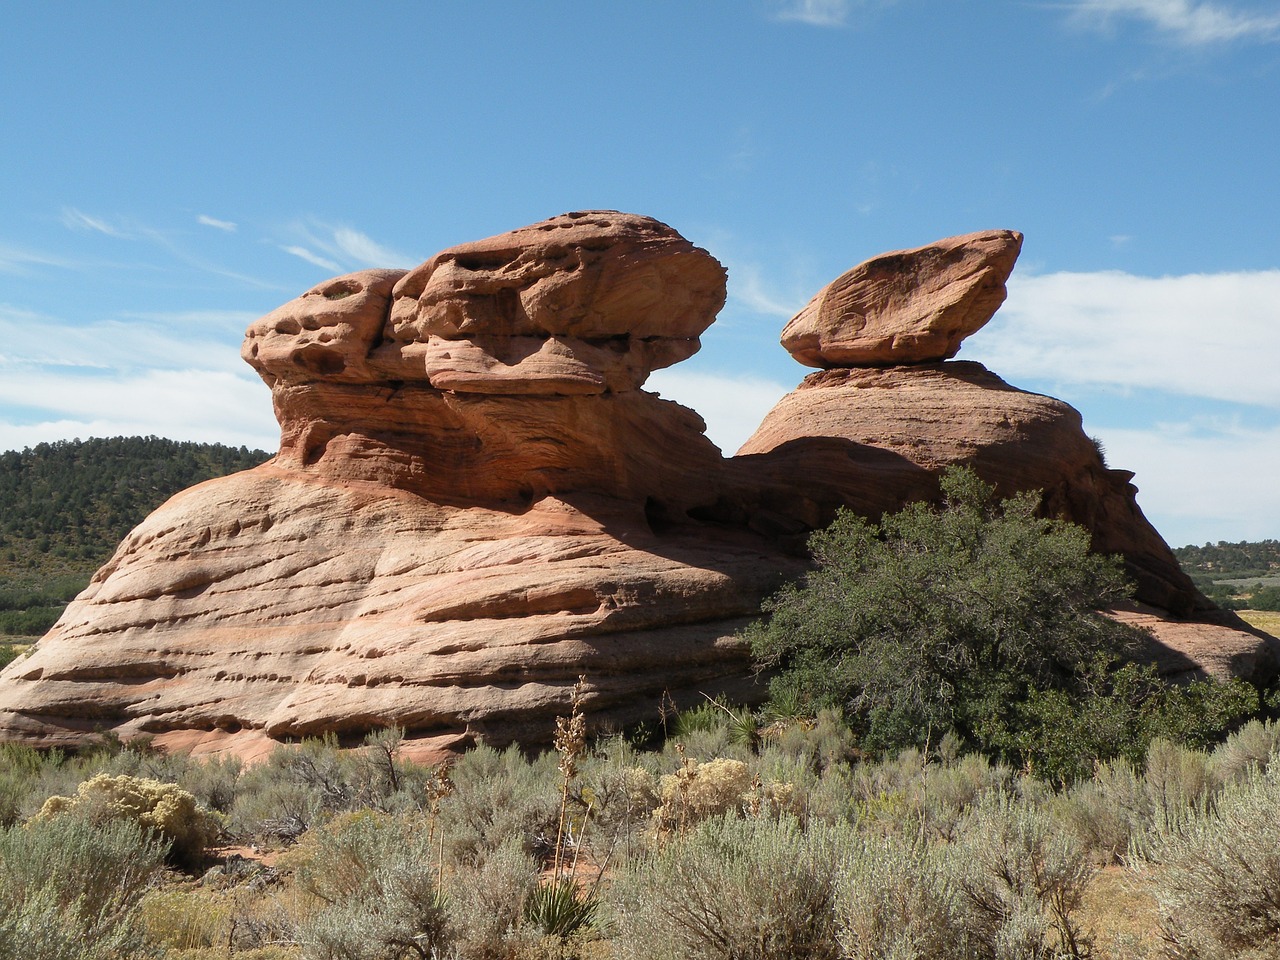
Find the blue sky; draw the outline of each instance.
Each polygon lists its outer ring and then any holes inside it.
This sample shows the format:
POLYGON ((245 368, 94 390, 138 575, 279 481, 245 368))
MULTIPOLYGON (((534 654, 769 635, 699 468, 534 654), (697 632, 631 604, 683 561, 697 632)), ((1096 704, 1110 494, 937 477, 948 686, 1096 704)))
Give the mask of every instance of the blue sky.
POLYGON ((440 249, 575 209, 614 208, 658 217, 708 249, 729 267, 730 300, 696 358, 651 378, 650 387, 697 408, 729 453, 804 372, 776 343, 782 324, 821 286, 867 256, 977 229, 1016 228, 1027 235, 1005 308, 961 350, 1016 385, 1072 402, 1116 466, 1136 471, 1142 507, 1171 544, 1280 536, 1280 2, 1249 0, 679 0, 675 2, 261 3, 27 3, 7 6, 0 55, 0 450, 71 437, 141 434, 276 447, 268 392, 237 356, 246 324, 328 276, 369 266, 412 266, 440 249))

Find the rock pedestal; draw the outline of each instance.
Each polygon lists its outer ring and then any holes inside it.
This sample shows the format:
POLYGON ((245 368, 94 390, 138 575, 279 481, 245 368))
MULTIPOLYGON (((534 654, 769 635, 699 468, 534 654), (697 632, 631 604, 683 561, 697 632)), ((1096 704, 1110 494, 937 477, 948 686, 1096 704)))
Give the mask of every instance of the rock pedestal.
POLYGON ((663 223, 614 211, 578 212, 441 252, 413 271, 364 271, 324 282, 249 327, 242 354, 269 385, 282 434, 279 455, 259 468, 196 486, 171 499, 133 531, 34 651, 0 674, 0 740, 75 747, 103 729, 181 749, 259 754, 280 740, 332 732, 352 743, 372 729, 398 724, 422 758, 476 741, 546 743, 580 673, 589 678, 585 706, 598 728, 655 717, 663 704, 697 702, 702 691, 751 702, 764 697, 736 633, 758 614, 763 597, 804 570, 803 539, 845 505, 871 517, 938 493, 937 476, 950 464, 970 464, 1002 494, 1042 489, 1044 511, 1086 525, 1098 550, 1123 553, 1145 605, 1116 613, 1155 627, 1156 651, 1169 672, 1262 675, 1276 668, 1275 641, 1211 612, 1138 509, 1129 472, 1107 469, 1068 404, 1013 388, 978 364, 949 359, 999 306, 1022 236, 997 230, 874 258, 836 280, 787 326, 782 341, 801 362, 821 368, 778 404, 735 457, 724 459, 696 413, 641 389, 649 372, 690 356, 725 299, 724 268, 663 223))

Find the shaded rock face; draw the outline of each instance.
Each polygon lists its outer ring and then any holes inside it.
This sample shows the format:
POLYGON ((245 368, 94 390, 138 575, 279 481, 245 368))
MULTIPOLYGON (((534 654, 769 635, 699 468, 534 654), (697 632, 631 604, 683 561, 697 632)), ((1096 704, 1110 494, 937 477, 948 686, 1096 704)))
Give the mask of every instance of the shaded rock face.
POLYGON ((137 528, 33 652, 0 675, 0 739, 74 746, 102 727, 182 749, 258 754, 281 739, 332 731, 352 740, 379 726, 404 726, 420 758, 476 741, 547 743, 579 673, 589 678, 586 706, 600 726, 655 717, 662 702, 693 703, 703 691, 751 701, 764 697, 736 635, 776 586, 804 570, 803 539, 845 505, 872 517, 938 493, 937 476, 949 464, 971 464, 1003 493, 1043 489, 1045 510, 1088 526, 1098 549, 1124 553, 1146 606, 1116 613, 1156 627, 1153 651, 1171 673, 1264 674, 1276 665, 1273 642, 1214 612, 1190 627, 1171 618, 1208 609, 1137 507, 1130 474, 1106 468, 1069 405, 1013 388, 978 364, 946 360, 998 307, 1022 237, 1007 230, 971 235, 872 260, 835 281, 789 324, 783 340, 801 361, 824 367, 778 404, 735 458, 723 458, 695 413, 640 389, 650 371, 689 356, 725 299, 725 271, 714 259, 656 220, 608 211, 574 213, 440 253, 413 271, 364 271, 322 283, 249 327, 242 354, 270 386, 282 436, 278 457, 257 469, 197 486, 171 499, 137 528))

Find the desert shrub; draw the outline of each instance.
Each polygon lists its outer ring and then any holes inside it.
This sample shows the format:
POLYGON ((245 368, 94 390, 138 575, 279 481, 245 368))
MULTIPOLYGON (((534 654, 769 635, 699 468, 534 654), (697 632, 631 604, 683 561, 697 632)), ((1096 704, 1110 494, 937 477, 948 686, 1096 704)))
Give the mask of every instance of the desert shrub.
POLYGON ((611 860, 615 854, 627 858, 633 855, 646 834, 652 832, 652 812, 659 805, 658 786, 659 777, 643 764, 658 765, 655 754, 641 754, 622 738, 614 738, 597 745, 596 753, 585 758, 575 796, 577 810, 583 817, 589 809, 593 829, 581 833, 587 853, 598 865, 611 860))
POLYGON ((837 912, 842 957, 848 960, 868 960, 924 958, 928 960, 969 960, 976 955, 965 925, 964 905, 952 876, 953 870, 946 847, 889 836, 877 838, 861 838, 849 844, 842 855, 837 912))
POLYGON ((207 847, 214 843, 222 831, 222 817, 199 806, 192 795, 174 784, 122 775, 113 777, 107 774, 100 774, 80 784, 74 797, 53 796, 48 799, 37 816, 38 821, 68 816, 83 817, 97 824, 112 820, 126 820, 136 822, 144 829, 156 832, 170 844, 171 856, 179 863, 192 866, 201 860, 207 847))
POLYGON ((1051 803, 1052 812, 1061 823, 1072 832, 1091 854, 1096 865, 1106 865, 1118 862, 1136 839, 1144 835, 1151 825, 1151 801, 1144 780, 1127 760, 1120 759, 1100 763, 1091 779, 1078 781, 1051 803))
POLYGON ((479 865, 461 865, 445 880, 449 915, 457 936, 456 950, 460 960, 501 960, 527 948, 536 937, 523 922, 526 901, 537 886, 537 867, 518 838, 514 837, 495 850, 479 865))
POLYGON ((323 796, 310 785, 276 779, 269 773, 254 769, 246 773, 228 815, 228 831, 243 841, 255 840, 269 846, 295 840, 320 821, 326 810, 323 796))
POLYGON ((24 809, 30 802, 29 797, 34 791, 45 766, 61 764, 63 758, 59 750, 46 754, 29 747, 12 744, 0 744, 0 826, 10 826, 24 817, 24 809))
POLYGON ((1214 789, 1209 757, 1206 753, 1188 748, 1157 737, 1149 745, 1144 770, 1144 783, 1150 802, 1152 820, 1158 825, 1170 826, 1183 818, 1190 810, 1204 801, 1214 789))
POLYGON ((187 889, 153 889, 144 896, 139 905, 141 921, 147 943, 168 949, 186 951, 215 946, 223 941, 231 912, 229 904, 215 902, 207 891, 187 889))
POLYGON ((953 857, 953 875, 964 910, 966 929, 980 956, 1014 960, 1088 957, 1091 943, 1079 928, 1076 915, 1093 871, 1085 846, 1055 822, 1045 810, 1024 799, 1005 795, 988 795, 968 815, 958 831, 958 841, 948 848, 953 857))
POLYGON ((295 871, 297 885, 320 903, 319 909, 301 921, 297 932, 305 957, 320 960, 389 960, 409 956, 432 957, 450 945, 452 934, 444 901, 437 884, 438 867, 432 855, 433 845, 426 827, 408 818, 393 818, 370 810, 345 814, 314 830, 290 852, 289 862, 295 871))
POLYGON ((684 829, 690 825, 709 818, 740 811, 752 782, 751 770, 744 761, 727 758, 717 758, 702 763, 686 757, 675 773, 663 776, 659 784, 660 805, 654 810, 653 817, 662 829, 684 829))
POLYGON ((515 746, 500 752, 482 744, 462 756, 451 770, 452 792, 439 802, 439 823, 451 860, 462 863, 478 863, 512 837, 518 838, 527 852, 541 859, 549 859, 555 849, 560 799, 554 754, 546 754, 529 761, 515 746))
POLYGON ((770 617, 745 632, 761 665, 778 670, 770 694, 809 702, 810 708, 843 707, 861 728, 866 744, 877 750, 923 745, 951 730, 989 754, 1010 757, 1009 733, 1020 723, 1019 708, 1035 690, 1069 689, 1086 664, 1099 652, 1118 654, 1133 646, 1134 633, 1095 612, 1129 593, 1118 561, 1090 553, 1090 537, 1083 528, 1036 516, 1039 494, 1025 493, 1000 503, 971 469, 950 469, 940 478, 946 505, 912 504, 872 525, 852 512, 842 511, 830 527, 811 536, 810 549, 818 566, 801 585, 787 586, 765 604, 770 617))
POLYGON ((855 736, 839 711, 831 709, 820 709, 813 720, 790 718, 776 720, 764 728, 761 735, 767 743, 782 753, 802 759, 820 771, 836 763, 847 762, 854 757, 855 736))
POLYGON ((794 819, 742 819, 726 816, 704 821, 688 834, 674 839, 652 858, 633 863, 611 890, 615 929, 614 948, 618 960, 695 960, 718 958, 740 960, 834 960, 839 956, 834 909, 837 885, 837 831, 830 828, 801 829, 794 819))
POLYGON ((1210 764, 1216 781, 1220 784, 1242 781, 1248 778, 1253 771, 1266 769, 1272 756, 1280 750, 1280 722, 1273 720, 1261 721, 1253 718, 1214 749, 1210 764))
POLYGON ((0 830, 0 958, 7 960, 111 960, 142 955, 143 942, 137 907, 140 899, 161 871, 167 848, 133 820, 111 820, 97 825, 82 817, 61 817, 0 830))
POLYGON ((1241 780, 1228 782, 1213 804, 1201 805, 1179 822, 1160 830, 1148 856, 1162 866, 1152 872, 1151 883, 1160 912, 1161 928, 1172 956, 1194 960, 1272 960, 1280 955, 1280 820, 1280 764, 1271 763, 1265 771, 1254 769, 1241 780))

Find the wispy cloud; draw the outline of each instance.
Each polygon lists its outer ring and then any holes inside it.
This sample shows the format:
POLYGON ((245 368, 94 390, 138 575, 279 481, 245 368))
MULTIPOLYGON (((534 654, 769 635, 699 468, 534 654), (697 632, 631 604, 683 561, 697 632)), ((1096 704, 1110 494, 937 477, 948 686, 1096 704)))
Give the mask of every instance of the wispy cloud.
POLYGON ((966 341, 963 357, 980 359, 1003 376, 1036 378, 1058 383, 1159 390, 1183 396, 1249 404, 1280 412, 1280 339, 1280 270, 1188 275, 1153 278, 1119 272, 1061 273, 1011 278, 1009 300, 987 328, 966 341))
POLYGON ((1184 46, 1201 46, 1242 40, 1271 41, 1280 39, 1280 14, 1273 12, 1263 14, 1248 12, 1220 3, 1190 0, 1076 0, 1072 6, 1075 19, 1083 22, 1108 28, 1115 19, 1126 19, 1146 23, 1167 39, 1184 46))
POLYGON ((379 268, 412 267, 423 259, 391 249, 358 230, 348 226, 337 226, 313 220, 293 224, 288 230, 290 242, 278 243, 280 249, 324 269, 337 273, 374 267, 379 268))
POLYGON ((340 227, 333 230, 334 243, 342 252, 362 265, 370 267, 384 267, 411 266, 415 263, 414 259, 393 251, 377 243, 362 232, 346 227, 340 227))
POLYGON ((80 326, 28 310, 0 306, 0 450, 17 449, 40 442, 78 437, 153 434, 181 440, 215 441, 274 449, 278 436, 267 389, 238 356, 236 344, 250 314, 227 311, 157 314, 80 326))
POLYGON ((121 239, 131 239, 130 234, 101 218, 91 216, 73 207, 64 207, 62 213, 62 223, 70 229, 82 232, 87 231, 94 231, 109 236, 121 239))
POLYGON ((293 245, 279 247, 283 251, 300 258, 314 265, 335 273, 340 273, 344 269, 339 264, 314 253, 305 247, 293 245))
POLYGON ((771 288, 758 267, 749 263, 736 263, 731 266, 728 293, 731 299, 754 313, 791 319, 804 305, 804 300, 780 292, 771 288))
POLYGON ((1089 410, 1085 429, 1101 438, 1113 465, 1135 471, 1142 509, 1166 539, 1175 544, 1280 535, 1280 503, 1274 479, 1280 472, 1280 344, 1280 270, 1144 278, 1122 272, 1062 273, 1012 277, 1008 301, 988 327, 966 341, 960 358, 979 360, 1014 385, 1046 392, 1089 410))
POLYGON ((851 6, 851 0, 784 0, 778 7, 774 15, 776 20, 798 22, 820 27, 840 27, 846 25, 851 6))
POLYGON ((237 231, 237 224, 233 222, 218 219, 202 214, 197 217, 197 222, 202 225, 211 227, 226 232, 231 233, 237 231))
POLYGON ((0 272, 16 274, 27 273, 30 266, 50 266, 64 268, 73 267, 73 262, 38 251, 18 248, 0 244, 0 272))

